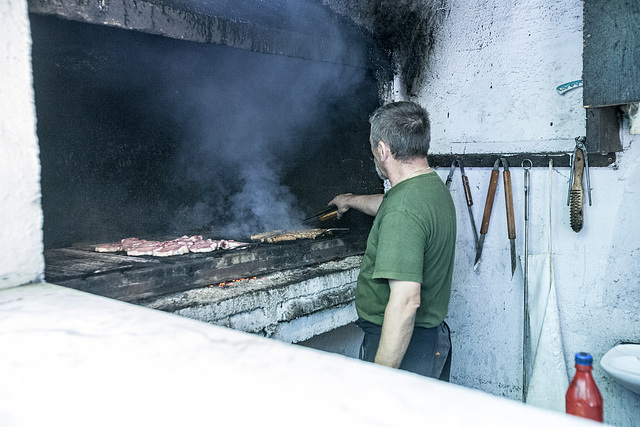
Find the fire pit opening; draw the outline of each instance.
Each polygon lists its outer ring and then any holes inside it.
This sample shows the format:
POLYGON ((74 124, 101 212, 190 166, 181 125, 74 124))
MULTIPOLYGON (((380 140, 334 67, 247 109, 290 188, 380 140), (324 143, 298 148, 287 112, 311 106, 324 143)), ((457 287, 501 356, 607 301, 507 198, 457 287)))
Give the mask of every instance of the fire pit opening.
MULTIPOLYGON (((377 85, 371 70, 349 66, 260 53, 218 45, 190 42, 137 32, 32 14, 34 84, 41 156, 45 248, 58 248, 82 241, 101 241, 132 236, 174 234, 205 228, 236 238, 267 230, 299 226, 306 214, 323 207, 337 191, 377 191, 379 186, 367 151, 368 115, 378 103, 377 85)), ((362 224, 360 217, 347 226, 352 227, 362 224)))
MULTIPOLYGON (((189 15, 163 8, 163 19, 154 11, 153 29, 173 19, 170 36, 126 29, 136 24, 129 13, 113 27, 93 22, 117 8, 90 12, 75 9, 90 6, 66 2, 30 2, 33 45, 33 71, 41 162, 42 207, 44 215, 45 277, 49 282, 135 303, 234 280, 325 263, 361 255, 372 219, 353 211, 340 220, 327 221, 320 226, 348 229, 319 238, 274 244, 256 243, 237 249, 163 258, 94 252, 95 245, 130 237, 165 240, 188 234, 250 242, 251 234, 274 230, 291 230, 319 226, 302 222, 306 216, 325 207, 329 199, 342 192, 380 192, 381 188, 368 147, 368 116, 379 104, 378 70, 369 59, 347 54, 348 61, 327 52, 337 47, 328 40, 333 33, 288 46, 283 51, 269 38, 274 31, 264 30, 243 33, 246 24, 231 20, 223 21, 238 27, 224 33, 220 42, 194 39, 210 37, 205 30, 185 41, 175 34, 180 18, 187 33, 195 24, 189 15)), ((221 19, 198 19, 197 27, 215 32, 221 30, 221 19)), ((123 2, 128 7, 156 7, 149 2, 123 2)), ((348 51, 362 41, 341 41, 348 51)), ((293 31, 304 39, 304 25, 297 24, 293 31)))

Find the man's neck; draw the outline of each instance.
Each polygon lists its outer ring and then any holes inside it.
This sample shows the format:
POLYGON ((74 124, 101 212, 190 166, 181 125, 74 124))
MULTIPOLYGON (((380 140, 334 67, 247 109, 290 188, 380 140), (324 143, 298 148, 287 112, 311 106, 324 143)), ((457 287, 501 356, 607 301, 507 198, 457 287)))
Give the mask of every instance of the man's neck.
POLYGON ((389 180, 392 187, 405 180, 424 174, 432 172, 432 170, 429 166, 428 162, 426 158, 418 158, 420 159, 415 159, 405 162, 394 161, 393 165, 389 169, 389 180))

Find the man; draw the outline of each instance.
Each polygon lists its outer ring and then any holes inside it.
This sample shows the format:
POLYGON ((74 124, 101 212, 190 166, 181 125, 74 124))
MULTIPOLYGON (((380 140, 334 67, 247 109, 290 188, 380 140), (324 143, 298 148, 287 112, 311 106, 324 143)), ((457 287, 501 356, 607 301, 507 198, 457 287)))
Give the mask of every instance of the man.
POLYGON ((388 179, 391 187, 385 194, 369 195, 340 194, 328 204, 338 207, 338 218, 352 208, 375 216, 357 282, 355 301, 359 319, 356 324, 365 332, 360 352, 360 359, 448 381, 451 356, 450 331, 444 320, 447 315, 450 296, 455 247, 456 227, 455 209, 450 193, 438 175, 429 167, 427 156, 430 140, 430 125, 426 111, 414 102, 395 102, 380 107, 370 118, 371 129, 370 142, 376 168, 381 177, 388 179))

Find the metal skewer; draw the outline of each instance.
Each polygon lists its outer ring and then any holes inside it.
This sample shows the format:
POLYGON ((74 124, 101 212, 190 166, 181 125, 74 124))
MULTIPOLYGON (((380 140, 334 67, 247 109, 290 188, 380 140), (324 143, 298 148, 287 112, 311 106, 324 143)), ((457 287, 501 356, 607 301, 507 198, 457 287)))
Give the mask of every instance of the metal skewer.
POLYGON ((523 289, 524 294, 523 313, 524 320, 523 333, 523 360, 522 372, 523 382, 522 401, 526 403, 526 395, 528 386, 527 363, 527 354, 529 326, 528 293, 528 243, 529 221, 529 203, 530 181, 530 170, 532 166, 531 160, 525 158, 521 165, 524 170, 524 190, 525 194, 524 203, 524 217, 525 227, 524 232, 525 236, 524 243, 524 255, 523 280, 524 284, 523 289), (524 165, 528 162, 528 166, 524 165))

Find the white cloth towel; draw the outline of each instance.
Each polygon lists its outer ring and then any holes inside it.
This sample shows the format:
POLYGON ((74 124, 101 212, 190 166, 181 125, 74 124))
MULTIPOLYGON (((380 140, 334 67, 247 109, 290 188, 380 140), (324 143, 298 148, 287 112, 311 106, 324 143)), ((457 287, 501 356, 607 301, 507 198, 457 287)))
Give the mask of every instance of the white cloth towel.
POLYGON ((528 364, 525 368, 528 378, 526 396, 526 403, 542 408, 565 413, 565 395, 569 385, 568 376, 564 355, 559 316, 553 273, 552 251, 551 204, 551 196, 553 165, 551 160, 549 166, 549 203, 548 236, 549 240, 547 253, 528 255, 528 303, 529 320, 528 359, 528 364))

